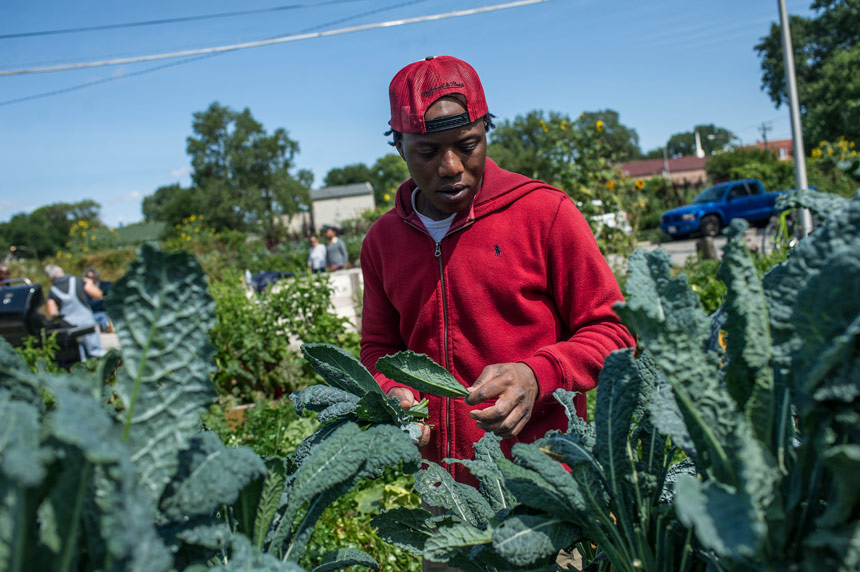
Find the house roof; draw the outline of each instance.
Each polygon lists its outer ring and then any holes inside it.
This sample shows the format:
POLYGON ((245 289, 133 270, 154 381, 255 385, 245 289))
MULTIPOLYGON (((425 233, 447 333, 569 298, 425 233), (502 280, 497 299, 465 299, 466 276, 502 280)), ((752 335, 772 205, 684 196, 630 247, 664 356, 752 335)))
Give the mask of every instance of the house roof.
MULTIPOLYGON (((664 168, 664 159, 647 159, 649 160, 636 161, 623 163, 619 165, 620 170, 626 175, 631 177, 650 176, 661 174, 664 168)), ((692 155, 668 159, 668 167, 670 173, 675 173, 704 170, 706 158, 700 158, 692 155)))
POLYGON ((764 149, 766 148, 777 154, 780 148, 784 148, 789 156, 793 156, 793 139, 783 139, 781 140, 772 140, 767 142, 767 147, 763 141, 757 141, 755 145, 748 146, 745 148, 755 148, 764 149))
POLYGON ((373 186, 368 182, 354 184, 333 186, 315 190, 311 190, 310 194, 312 201, 341 198, 368 194, 373 195, 373 186))

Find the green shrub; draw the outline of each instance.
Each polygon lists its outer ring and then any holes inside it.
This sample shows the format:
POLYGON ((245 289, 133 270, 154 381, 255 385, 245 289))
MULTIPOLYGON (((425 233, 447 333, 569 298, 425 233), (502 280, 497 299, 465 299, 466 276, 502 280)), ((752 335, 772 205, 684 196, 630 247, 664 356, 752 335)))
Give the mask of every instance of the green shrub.
POLYGON ((401 508, 414 509, 420 507, 420 498, 414 489, 414 481, 411 475, 406 475, 398 468, 389 470, 379 479, 359 483, 354 491, 340 498, 325 511, 318 522, 301 564, 309 569, 325 554, 344 546, 350 546, 371 554, 380 563, 381 569, 402 572, 420 572, 422 568, 420 558, 408 551, 382 540, 371 523, 372 519, 385 511, 401 508))
MULTIPOLYGON (((639 229, 658 229, 661 215, 666 211, 689 203, 697 196, 701 189, 694 186, 676 188, 668 184, 666 180, 661 177, 653 177, 643 182, 642 187, 638 194, 643 202, 641 217, 639 224, 639 229)), ((665 239, 667 235, 662 235, 665 239)))
POLYGON ((56 333, 47 336, 44 330, 42 330, 40 339, 33 336, 26 337, 23 341, 23 346, 15 349, 34 373, 40 372, 59 373, 65 371, 60 367, 54 361, 56 353, 59 349, 59 345, 56 340, 56 333))
POLYGON ((300 356, 297 349, 299 341, 306 343, 322 342, 339 344, 358 352, 357 334, 346 332, 347 319, 335 314, 331 301, 332 287, 327 274, 302 274, 278 281, 262 294, 253 293, 243 286, 243 279, 239 274, 227 272, 223 281, 213 283, 211 289, 216 302, 216 324, 211 333, 211 339, 217 350, 215 361, 218 367, 214 379, 216 387, 221 395, 231 395, 252 403, 260 396, 274 398, 314 382, 312 369, 300 356))
POLYGON ((699 260, 688 259, 676 272, 686 274, 691 290, 697 294, 706 313, 711 314, 721 305, 726 292, 725 285, 716 277, 720 262, 716 260, 699 260))
MULTIPOLYGON (((691 290, 697 294, 706 313, 710 315, 722 305, 726 292, 726 286, 718 277, 718 269, 721 261, 713 260, 698 260, 688 259, 682 267, 676 268, 675 273, 681 273, 686 274, 691 290)), ((784 261, 788 254, 783 250, 776 250, 766 255, 756 253, 752 255, 755 268, 759 279, 774 266, 784 261)))
POLYGON ((262 457, 278 456, 287 457, 309 436, 320 426, 313 416, 301 416, 297 414, 293 403, 287 400, 271 401, 262 401, 237 408, 229 405, 233 400, 223 399, 211 407, 208 413, 202 417, 205 426, 219 435, 224 444, 229 447, 246 446, 251 448, 262 457))

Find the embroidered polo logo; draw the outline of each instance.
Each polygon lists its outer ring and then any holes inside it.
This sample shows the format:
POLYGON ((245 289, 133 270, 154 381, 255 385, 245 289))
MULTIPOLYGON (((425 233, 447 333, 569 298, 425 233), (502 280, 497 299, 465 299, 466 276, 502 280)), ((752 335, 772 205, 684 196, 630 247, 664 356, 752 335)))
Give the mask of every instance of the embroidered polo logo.
POLYGON ((501 252, 500 248, 498 244, 496 244, 494 248, 496 258, 501 256, 501 252))

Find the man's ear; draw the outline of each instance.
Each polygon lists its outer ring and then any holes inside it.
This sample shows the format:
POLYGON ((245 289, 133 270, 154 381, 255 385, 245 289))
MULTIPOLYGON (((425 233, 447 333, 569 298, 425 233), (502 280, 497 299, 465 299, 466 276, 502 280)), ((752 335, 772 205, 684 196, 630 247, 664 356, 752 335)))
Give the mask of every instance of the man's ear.
POLYGON ((405 158, 403 150, 402 141, 402 137, 395 142, 395 147, 402 159, 405 161, 405 158))

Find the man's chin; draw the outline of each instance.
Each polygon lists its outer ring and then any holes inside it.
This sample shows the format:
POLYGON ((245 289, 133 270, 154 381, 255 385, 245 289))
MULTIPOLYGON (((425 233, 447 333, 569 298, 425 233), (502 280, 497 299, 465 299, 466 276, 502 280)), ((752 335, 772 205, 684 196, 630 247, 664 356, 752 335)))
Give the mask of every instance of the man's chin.
POLYGON ((435 201, 432 201, 436 209, 449 215, 456 213, 468 207, 474 194, 471 188, 467 187, 456 192, 437 192, 434 196, 435 201))

